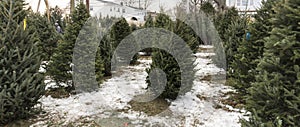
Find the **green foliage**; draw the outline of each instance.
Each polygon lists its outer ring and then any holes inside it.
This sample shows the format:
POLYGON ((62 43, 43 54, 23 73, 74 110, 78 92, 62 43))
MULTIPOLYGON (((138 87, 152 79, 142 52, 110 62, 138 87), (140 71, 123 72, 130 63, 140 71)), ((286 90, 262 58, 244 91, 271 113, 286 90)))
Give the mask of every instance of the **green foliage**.
MULTIPOLYGON (((56 8, 50 8, 50 20, 52 25, 53 25, 57 22, 62 29, 64 31, 66 27, 67 21, 67 19, 62 17, 63 10, 61 9, 57 6, 54 7, 56 8)), ((45 15, 46 17, 46 14, 45 15)))
POLYGON ((110 33, 111 38, 113 45, 114 49, 115 48, 120 44, 123 39, 131 33, 130 29, 131 29, 125 18, 121 18, 119 21, 112 26, 112 29, 110 33))
POLYGON ((262 60, 259 62, 257 70, 259 72, 253 85, 249 90, 249 95, 247 99, 246 107, 248 110, 257 113, 250 117, 250 121, 244 122, 244 125, 254 125, 258 122, 265 126, 268 124, 271 126, 285 126, 300 126, 300 93, 300 71, 299 67, 300 59, 300 31, 299 27, 300 17, 300 10, 299 12, 300 1, 285 0, 281 0, 275 3, 272 9, 274 10, 274 14, 271 14, 271 25, 273 28, 270 33, 270 36, 265 39, 265 47, 262 60))
POLYGON ((35 33, 32 29, 28 29, 24 30, 22 22, 28 12, 22 9, 24 6, 24 1, 4 0, 6 1, 0 1, 0 18, 1 16, 0 25, 1 23, 0 32, 0 115, 0 125, 9 122, 22 118, 25 118, 34 113, 34 107, 38 102, 40 98, 44 93, 45 87, 43 83, 44 76, 38 72, 40 65, 41 61, 40 56, 40 52, 37 47, 38 42, 38 38, 35 33))
POLYGON ((257 14, 253 16, 255 21, 247 26, 247 29, 245 25, 246 21, 247 22, 245 18, 243 19, 243 23, 238 26, 243 26, 245 31, 245 32, 249 32, 251 35, 249 40, 244 39, 246 35, 245 35, 238 41, 239 43, 237 47, 237 52, 234 56, 233 60, 230 64, 232 71, 230 69, 229 72, 233 72, 233 73, 229 75, 234 78, 236 82, 235 84, 231 84, 240 92, 240 94, 244 95, 248 94, 248 93, 247 89, 250 87, 252 82, 255 81, 255 76, 259 73, 255 70, 257 66, 260 59, 262 58, 264 46, 264 38, 270 35, 268 31, 271 31, 270 20, 270 15, 274 13, 272 9, 272 4, 273 4, 277 1, 266 1, 268 2, 263 2, 263 5, 261 9, 257 10, 257 14))
POLYGON ((232 78, 235 80, 235 84, 230 84, 237 89, 239 93, 243 95, 247 93, 246 89, 250 86, 250 83, 248 82, 246 84, 245 80, 249 81, 252 79, 247 79, 249 69, 247 65, 253 60, 244 58, 247 57, 244 55, 250 55, 247 53, 252 53, 250 52, 245 52, 245 47, 250 44, 246 40, 247 18, 248 17, 241 17, 232 22, 228 27, 225 34, 225 38, 228 38, 228 40, 225 40, 225 47, 224 45, 227 61, 228 66, 227 71, 227 76, 232 78))
MULTIPOLYGON (((150 28, 154 26, 154 22, 152 17, 150 16, 152 15, 149 15, 146 20, 144 27, 145 28, 150 28)), ((145 49, 144 49, 141 51, 146 53, 146 55, 151 55, 152 51, 152 48, 147 48, 145 49)))
POLYGON ((79 33, 86 21, 90 16, 88 12, 87 11, 86 7, 83 3, 79 3, 81 4, 77 5, 75 10, 71 15, 71 20, 72 20, 67 26, 63 39, 58 42, 58 45, 57 49, 54 53, 47 67, 47 72, 53 80, 54 80, 58 83, 67 83, 68 85, 72 85, 74 88, 73 84, 69 82, 72 80, 72 76, 71 72, 72 70, 71 65, 72 61, 73 51, 77 37, 79 33))
POLYGON ((99 42, 99 33, 98 22, 96 18, 90 18, 85 24, 80 31, 80 32, 77 38, 73 54, 73 78, 73 82, 76 86, 77 93, 78 92, 90 92, 98 89, 98 84, 102 83, 103 78, 103 74, 102 72, 104 69, 103 62, 99 54, 95 55, 95 54, 99 48, 97 47, 99 42))
POLYGON ((177 19, 174 26, 174 30, 173 30, 175 34, 182 38, 190 47, 194 54, 198 50, 198 46, 201 44, 199 43, 203 44, 203 43, 200 37, 198 37, 198 36, 191 27, 186 24, 184 24, 186 23, 177 19))
MULTIPOLYGON (((132 33, 131 28, 127 22, 125 18, 122 18, 112 26, 112 30, 110 31, 110 35, 112 43, 113 48, 116 49, 124 38, 130 34, 132 33)), ((138 58, 138 56, 136 55, 132 58, 131 59, 130 63, 136 63, 136 62, 138 58)), ((128 52, 132 52, 126 49, 121 49, 128 53, 128 52)))
POLYGON ((101 26, 106 27, 101 29, 101 33, 105 33, 104 34, 101 40, 99 45, 99 49, 97 51, 97 56, 100 57, 103 62, 104 70, 101 72, 105 75, 103 76, 111 76, 111 63, 113 52, 114 54, 115 47, 113 47, 113 43, 111 38, 111 34, 109 30, 108 32, 110 26, 114 25, 113 24, 117 19, 113 17, 108 17, 102 18, 100 17, 99 21, 101 25, 101 26))
MULTIPOLYGON (((194 62, 191 54, 184 52, 177 53, 181 55, 182 60, 178 61, 173 56, 166 51, 160 49, 154 48, 153 47, 154 52, 152 54, 152 62, 151 67, 146 70, 148 74, 146 82, 148 83, 148 88, 151 88, 151 86, 155 87, 156 84, 151 84, 149 74, 150 76, 151 71, 158 68, 162 70, 166 75, 167 81, 166 86, 163 91, 161 95, 158 97, 172 99, 176 99, 179 94, 180 89, 184 89, 184 93, 190 90, 193 83, 193 80, 195 73, 194 69, 195 65, 193 65, 194 62), (184 60, 183 67, 182 65, 180 69, 179 62, 183 62, 184 60), (186 73, 184 73, 180 70, 185 70, 186 73), (185 79, 181 79, 183 74, 185 79), (185 80, 185 82, 182 81, 185 80)), ((163 28, 172 32, 174 28, 175 25, 168 16, 163 14, 159 14, 154 23, 154 26, 159 28, 163 28)), ((172 42, 174 38, 170 37, 170 38, 163 40, 158 40, 164 44, 169 44, 166 42, 172 42)), ((181 49, 184 47, 172 47, 177 45, 169 45, 169 48, 177 49, 181 49)), ((179 34, 179 30, 176 27, 177 31, 179 34)), ((154 46, 158 42, 154 42, 154 46)), ((161 35, 156 35, 159 36, 161 35)), ((160 88, 162 87, 157 87, 160 88)))
POLYGON ((200 8, 202 11, 208 15, 212 15, 213 16, 216 12, 215 8, 213 6, 210 2, 207 1, 203 3, 200 8))
POLYGON ((218 34, 221 39, 222 40, 216 40, 216 38, 214 44, 213 42, 214 47, 214 51, 216 54, 214 58, 213 59, 214 63, 219 67, 226 69, 227 69, 229 64, 224 64, 225 61, 229 61, 227 56, 226 51, 231 47, 227 46, 226 41, 228 41, 230 36, 228 36, 228 33, 226 33, 230 25, 234 21, 239 18, 238 13, 238 12, 235 8, 231 8, 226 11, 227 12, 217 14, 213 19, 215 28, 218 32, 218 34), (224 58, 224 53, 226 57, 226 58, 225 60, 224 58), (228 48, 225 48, 226 47, 228 48))
POLYGON ((37 35, 39 38, 41 42, 38 45, 39 48, 42 52, 42 59, 48 61, 53 54, 55 49, 56 49, 58 40, 62 38, 56 31, 54 25, 49 22, 47 18, 38 14, 36 14, 32 12, 28 17, 27 22, 28 29, 32 29, 36 30, 38 34, 37 35))
POLYGON ((219 14, 215 16, 214 21, 215 26, 219 34, 221 39, 223 40, 227 40, 227 38, 225 38, 224 34, 228 28, 229 26, 232 22, 233 21, 237 18, 239 17, 238 12, 236 9, 237 8, 229 8, 226 12, 222 13, 219 13, 219 14))

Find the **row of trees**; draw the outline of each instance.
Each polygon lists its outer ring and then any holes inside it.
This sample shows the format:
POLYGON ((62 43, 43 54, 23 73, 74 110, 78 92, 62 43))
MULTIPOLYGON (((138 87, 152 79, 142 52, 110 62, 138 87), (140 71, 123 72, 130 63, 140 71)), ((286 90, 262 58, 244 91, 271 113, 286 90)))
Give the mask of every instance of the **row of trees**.
POLYGON ((299 103, 300 105, 300 86, 299 68, 300 58, 299 52, 300 46, 300 36, 299 32, 300 12, 298 7, 300 3, 299 1, 283 0, 269 0, 263 2, 262 6, 254 16, 254 21, 252 22, 248 20, 250 18, 246 15, 238 16, 237 11, 231 9, 217 18, 215 23, 223 41, 223 45, 225 49, 227 60, 227 70, 228 78, 232 81, 230 85, 236 88, 242 97, 248 111, 251 111, 251 115, 249 120, 242 120, 242 126, 259 126, 263 127, 268 126, 299 126, 300 116, 299 103), (250 39, 246 37, 248 32, 251 35, 250 39))

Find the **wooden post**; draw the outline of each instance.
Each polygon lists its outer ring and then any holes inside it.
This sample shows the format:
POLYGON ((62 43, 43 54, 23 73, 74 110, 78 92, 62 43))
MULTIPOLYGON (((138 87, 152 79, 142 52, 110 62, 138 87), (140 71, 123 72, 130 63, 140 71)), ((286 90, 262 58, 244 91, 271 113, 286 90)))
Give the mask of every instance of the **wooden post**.
POLYGON ((39 12, 39 9, 41 0, 38 1, 37 11, 35 12, 39 12))
POLYGON ((44 0, 46 7, 46 9, 48 21, 50 21, 50 10, 48 0, 44 0))
POLYGON ((75 8, 75 0, 71 0, 70 3, 70 14, 72 14, 74 12, 75 8))
POLYGON ((89 14, 90 12, 90 5, 89 0, 86 0, 86 7, 89 14))

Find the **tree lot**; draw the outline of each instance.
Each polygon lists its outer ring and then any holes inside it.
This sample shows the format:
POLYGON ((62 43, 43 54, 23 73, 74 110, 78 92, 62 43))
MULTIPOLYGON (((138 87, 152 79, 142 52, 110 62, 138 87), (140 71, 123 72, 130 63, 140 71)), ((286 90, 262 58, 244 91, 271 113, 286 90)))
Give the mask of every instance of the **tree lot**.
MULTIPOLYGON (((220 66, 218 58, 214 59, 215 64, 227 69, 227 83, 235 88, 241 98, 240 102, 245 104, 245 108, 251 112, 250 119, 248 120, 241 119, 242 126, 248 127, 253 126, 267 127, 272 126, 284 127, 289 126, 300 126, 300 112, 300 71, 299 67, 300 59, 300 32, 299 28, 300 16, 300 1, 294 0, 269 0, 263 2, 262 6, 253 17, 254 20, 249 20, 250 16, 246 15, 238 15, 237 11, 233 8, 216 10, 207 2, 202 3, 198 6, 199 10, 203 10, 213 21, 223 42, 215 46, 216 57, 221 53, 226 52, 227 66, 220 66), (226 51, 220 51, 220 46, 224 47, 226 51), (250 39, 246 39, 247 33, 250 33, 250 39)), ((0 124, 5 124, 17 119, 23 119, 33 114, 38 110, 32 106, 37 104, 39 99, 45 92, 45 86, 43 82, 45 76, 49 76, 59 84, 64 82, 70 86, 66 88, 62 87, 57 88, 69 92, 73 92, 75 83, 72 80, 72 60, 73 50, 78 35, 80 31, 90 17, 85 7, 82 3, 78 4, 74 12, 71 14, 69 19, 63 19, 57 8, 53 9, 51 20, 47 20, 46 16, 34 13, 23 9, 25 2, 21 0, 16 1, 12 0, 0 1, 0 58, 0 115, 0 124), (37 72, 42 61, 50 61, 46 68, 47 72, 43 73, 37 72), (63 35, 57 33, 53 24, 57 21, 64 30, 63 35), (27 26, 24 30, 24 19, 27 19, 27 26)), ((173 21, 166 15, 160 13, 156 19, 148 18, 144 26, 130 26, 124 18, 119 19, 115 18, 103 17, 99 19, 101 24, 108 24, 113 21, 117 21, 107 35, 104 35, 97 48, 96 61, 86 65, 95 65, 96 80, 100 85, 104 78, 111 75, 111 62, 112 54, 118 45, 126 36, 139 29, 152 27, 163 28, 173 32, 184 40, 190 47, 196 53, 198 45, 203 43, 202 39, 196 36, 195 32, 183 22, 179 20, 173 21)), ((166 89, 163 92, 160 97, 171 99, 176 99, 180 87, 181 75, 180 69, 177 62, 174 57, 165 51, 153 48, 145 50, 151 54, 153 62, 150 68, 146 70, 149 75, 154 68, 159 68, 165 72, 168 80, 166 89)), ((193 79, 196 70, 191 70, 189 78, 193 79)), ((138 58, 138 55, 131 59, 131 63, 135 63, 138 58)), ((187 57, 193 55, 192 54, 181 54, 187 57)), ((147 80, 149 87, 152 85, 147 78, 147 80)))

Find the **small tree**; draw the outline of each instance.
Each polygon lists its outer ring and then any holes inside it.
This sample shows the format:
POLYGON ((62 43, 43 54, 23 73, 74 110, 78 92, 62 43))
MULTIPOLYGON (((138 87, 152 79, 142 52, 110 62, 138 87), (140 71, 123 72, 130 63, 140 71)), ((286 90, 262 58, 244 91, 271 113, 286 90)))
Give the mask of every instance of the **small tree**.
MULTIPOLYGON (((181 88, 184 89, 184 93, 191 89, 192 83, 193 85, 193 80, 195 73, 193 69, 195 65, 193 65, 192 54, 187 53, 185 52, 181 52, 182 58, 185 60, 177 61, 176 61, 175 57, 170 54, 166 51, 159 49, 154 49, 154 53, 152 55, 152 60, 153 60, 150 68, 146 70, 148 74, 146 82, 148 83, 148 88, 154 87, 153 91, 159 91, 156 89, 163 89, 161 86, 155 87, 155 86, 159 84, 151 84, 150 79, 150 74, 153 70, 158 68, 160 69, 166 74, 167 82, 162 94, 158 97, 172 99, 176 99, 178 95, 181 88), (181 62, 184 61, 186 66, 182 66, 184 67, 180 69, 179 62, 181 62), (185 77, 185 79, 180 79, 183 74, 185 77), (180 70, 184 69, 183 70, 188 73, 184 73, 180 70), (187 81, 186 82, 182 82, 183 80, 187 81)), ((163 14, 159 14, 156 20, 153 25, 159 28, 163 28, 172 32, 174 28, 174 24, 168 16, 163 14)), ((169 44, 166 42, 171 41, 175 41, 171 36, 169 39, 163 40, 158 40, 163 44, 169 44)), ((180 49, 184 47, 172 47, 172 45, 171 44, 169 48, 176 48, 180 49)), ((157 42, 154 42, 154 47, 157 42)))

